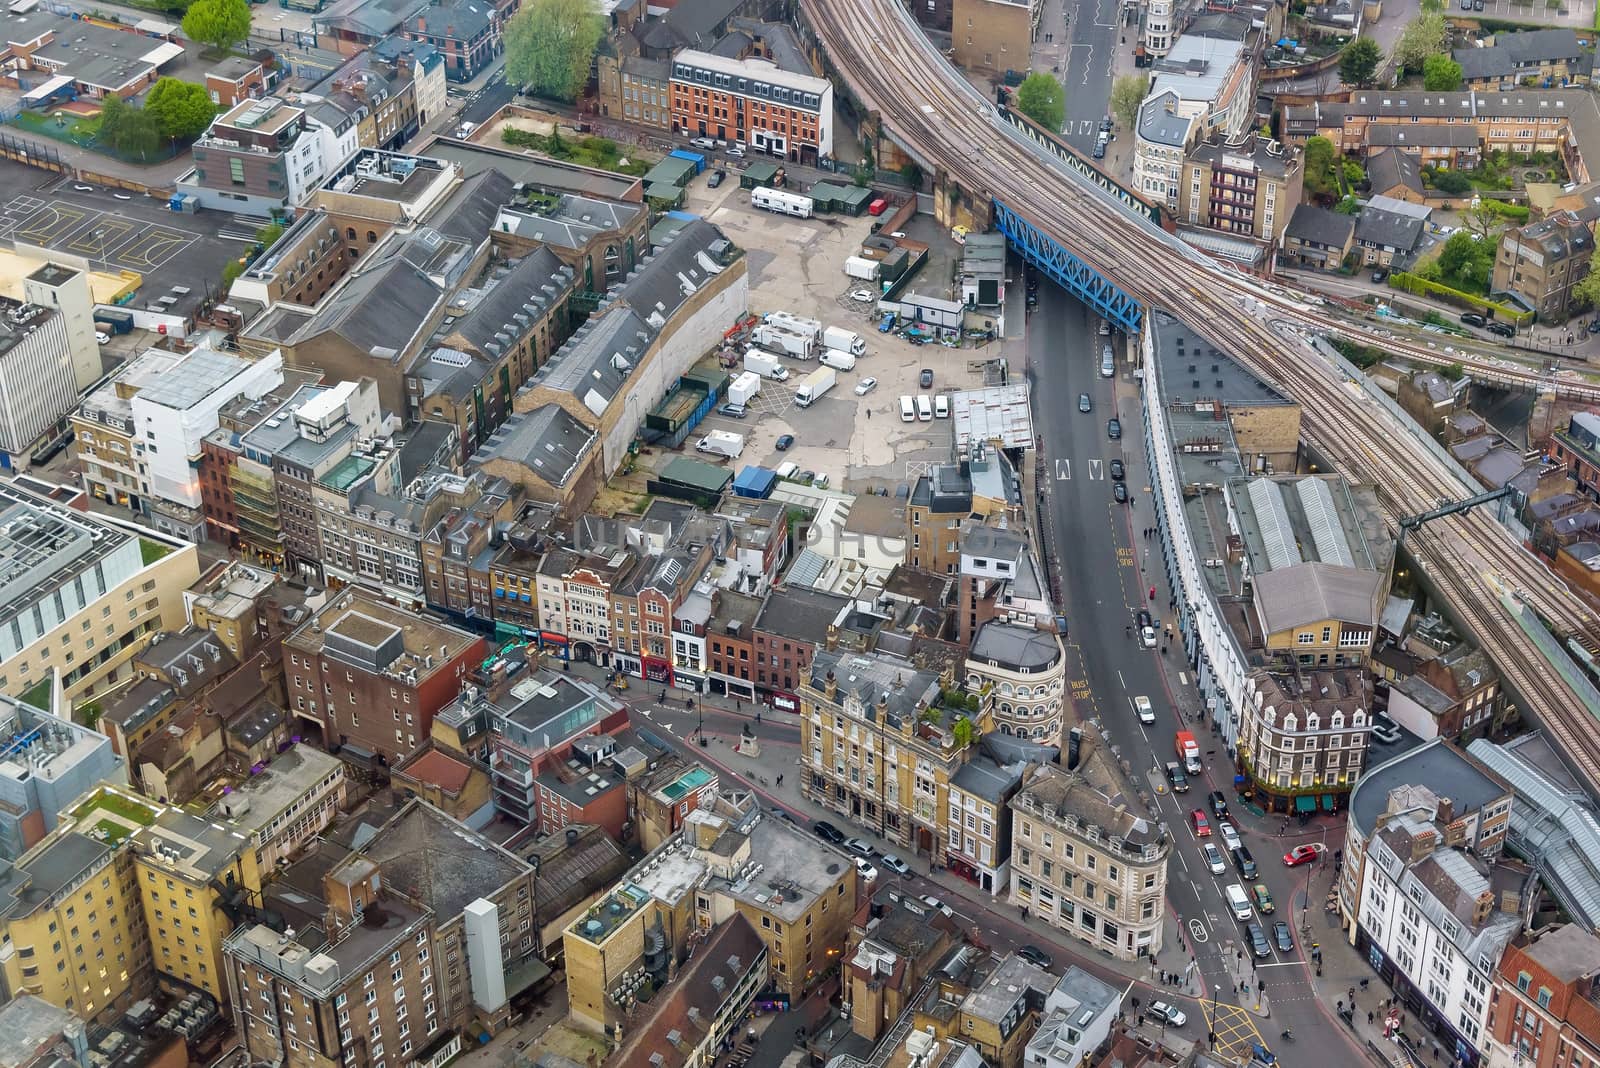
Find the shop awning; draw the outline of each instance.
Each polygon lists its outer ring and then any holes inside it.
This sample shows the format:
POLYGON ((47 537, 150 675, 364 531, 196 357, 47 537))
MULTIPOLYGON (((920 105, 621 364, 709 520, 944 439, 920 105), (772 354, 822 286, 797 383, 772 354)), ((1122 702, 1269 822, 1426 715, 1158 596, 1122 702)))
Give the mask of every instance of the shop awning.
POLYGON ((1295 811, 1298 813, 1305 813, 1314 812, 1317 807, 1316 797, 1309 795, 1296 796, 1295 803, 1295 811))
POLYGON ((1321 803, 1324 810, 1332 813, 1335 809, 1335 799, 1333 795, 1324 794, 1321 799, 1321 803))

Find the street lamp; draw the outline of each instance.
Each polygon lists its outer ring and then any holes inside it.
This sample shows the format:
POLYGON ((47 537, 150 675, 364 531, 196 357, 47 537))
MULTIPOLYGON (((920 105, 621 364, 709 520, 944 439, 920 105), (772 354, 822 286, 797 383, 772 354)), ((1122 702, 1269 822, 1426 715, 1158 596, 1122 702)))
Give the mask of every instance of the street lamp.
MULTIPOLYGON (((1215 1026, 1218 1012, 1217 1003, 1218 984, 1212 984, 1212 997, 1210 1017, 1208 1024, 1208 1042, 1210 1050, 1214 1052, 1216 1043, 1215 1026)), ((1204 1002, 1202 997, 1202 1009, 1204 1006, 1204 1002)))

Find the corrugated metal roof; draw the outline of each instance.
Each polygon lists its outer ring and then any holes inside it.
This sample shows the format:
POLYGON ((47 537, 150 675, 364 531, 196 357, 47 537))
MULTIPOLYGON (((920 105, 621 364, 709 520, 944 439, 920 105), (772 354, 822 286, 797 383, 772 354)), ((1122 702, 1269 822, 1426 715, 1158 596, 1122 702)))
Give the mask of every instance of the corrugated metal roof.
POLYGON ((1246 490, 1254 508, 1263 543, 1271 568, 1280 569, 1303 562, 1294 538, 1293 529, 1277 484, 1268 478, 1252 480, 1246 490))
POLYGON ((1357 565, 1341 526, 1332 495, 1325 480, 1309 476, 1296 482, 1296 489, 1309 524, 1319 560, 1352 568, 1357 565))

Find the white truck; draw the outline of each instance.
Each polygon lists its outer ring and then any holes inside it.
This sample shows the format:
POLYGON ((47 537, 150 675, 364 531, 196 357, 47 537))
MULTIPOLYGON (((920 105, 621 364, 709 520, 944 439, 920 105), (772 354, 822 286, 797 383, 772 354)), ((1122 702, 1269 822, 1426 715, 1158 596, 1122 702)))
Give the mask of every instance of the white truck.
POLYGON ((728 388, 728 403, 744 406, 759 393, 761 379, 759 374, 748 370, 743 372, 733 379, 728 388))
POLYGON ((825 351, 820 362, 827 367, 842 371, 849 371, 854 369, 857 359, 856 355, 848 352, 830 348, 825 351))
POLYGON ((821 344, 826 348, 850 353, 856 356, 864 356, 866 351, 866 341, 862 336, 854 332, 835 326, 828 326, 821 332, 821 344))
POLYGON ((749 349, 745 355, 744 364, 747 371, 752 372, 763 378, 775 381, 786 381, 789 377, 789 371, 778 360, 776 356, 758 349, 749 349))
POLYGON ((796 389, 795 403, 802 407, 807 407, 829 391, 837 383, 837 373, 833 368, 824 366, 812 372, 804 378, 796 389))
POLYGON ((744 446, 744 439, 742 435, 729 431, 713 430, 698 442, 696 447, 698 451, 721 456, 735 460, 741 453, 744 446))
POLYGON ((752 331, 752 340, 757 344, 769 350, 787 355, 795 359, 804 360, 813 358, 816 350, 816 338, 800 333, 796 333, 772 324, 760 324, 752 331))
POLYGON ((787 311, 774 311, 763 316, 763 322, 792 332, 816 338, 823 332, 822 323, 816 319, 803 317, 787 311))
POLYGON ((879 278, 880 267, 879 262, 862 257, 852 256, 845 259, 844 272, 851 278, 866 281, 875 281, 879 278))

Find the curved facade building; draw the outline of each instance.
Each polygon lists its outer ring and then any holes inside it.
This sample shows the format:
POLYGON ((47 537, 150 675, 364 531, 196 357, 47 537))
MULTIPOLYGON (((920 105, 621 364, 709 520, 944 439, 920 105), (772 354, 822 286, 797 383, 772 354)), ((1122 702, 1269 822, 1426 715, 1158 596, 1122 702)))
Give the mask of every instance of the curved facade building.
POLYGON ((991 621, 982 625, 974 638, 966 662, 966 684, 974 693, 986 685, 991 686, 994 723, 1002 733, 1058 745, 1062 726, 1065 673, 1064 650, 1056 634, 1011 622, 991 621))

